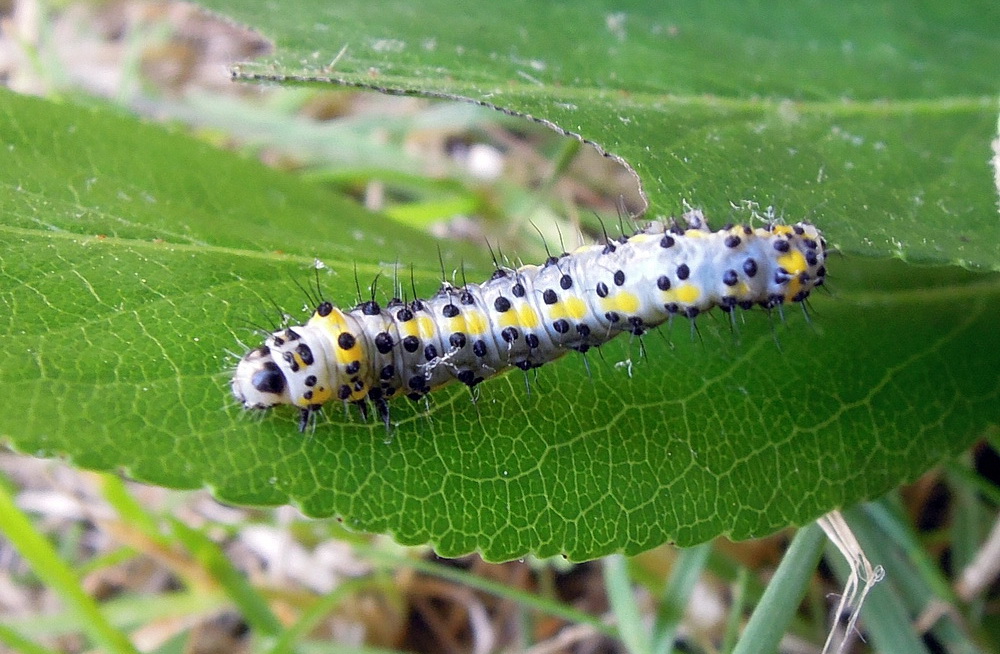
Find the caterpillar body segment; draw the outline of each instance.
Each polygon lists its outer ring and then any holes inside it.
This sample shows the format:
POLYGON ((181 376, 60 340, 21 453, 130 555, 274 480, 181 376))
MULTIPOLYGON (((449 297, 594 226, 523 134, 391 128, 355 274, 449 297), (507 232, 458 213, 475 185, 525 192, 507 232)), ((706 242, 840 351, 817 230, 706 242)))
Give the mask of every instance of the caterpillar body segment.
POLYGON ((250 351, 239 362, 231 383, 233 395, 248 409, 264 409, 287 403, 300 409, 300 429, 304 431, 313 412, 332 400, 359 405, 365 414, 370 403, 389 426, 389 400, 401 394, 415 400, 448 383, 459 382, 472 387, 513 366, 529 371, 574 350, 584 352, 625 332, 639 335, 677 315, 692 318, 716 307, 727 312, 759 306, 770 309, 789 302, 802 302, 825 278, 826 245, 819 230, 809 223, 755 227, 737 224, 712 233, 700 211, 689 211, 683 224, 654 222, 630 237, 583 247, 545 262, 516 269, 499 267, 486 282, 457 287, 447 283, 431 298, 406 302, 394 300, 383 306, 371 300, 345 312, 324 301, 305 325, 290 326, 270 334, 263 345, 250 351))

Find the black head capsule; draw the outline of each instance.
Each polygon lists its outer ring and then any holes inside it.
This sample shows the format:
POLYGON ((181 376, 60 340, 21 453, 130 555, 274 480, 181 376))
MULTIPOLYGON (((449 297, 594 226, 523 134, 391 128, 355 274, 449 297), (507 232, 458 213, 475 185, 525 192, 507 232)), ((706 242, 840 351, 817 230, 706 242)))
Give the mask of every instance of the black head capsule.
POLYGON ((271 362, 266 362, 260 370, 253 374, 252 379, 252 384, 255 389, 262 393, 280 394, 285 390, 286 382, 284 375, 275 363, 271 362))

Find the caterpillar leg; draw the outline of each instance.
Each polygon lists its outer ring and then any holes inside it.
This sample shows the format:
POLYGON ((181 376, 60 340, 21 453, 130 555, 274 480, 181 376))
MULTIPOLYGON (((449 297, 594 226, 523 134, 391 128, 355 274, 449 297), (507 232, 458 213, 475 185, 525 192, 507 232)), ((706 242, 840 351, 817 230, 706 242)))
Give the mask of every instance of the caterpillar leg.
POLYGON ((361 400, 352 402, 358 409, 363 421, 364 422, 368 422, 370 414, 369 413, 369 406, 367 400, 361 400))
POLYGON ((390 411, 389 404, 385 398, 380 397, 374 400, 373 400, 377 414, 384 424, 388 434, 391 430, 390 411))
POLYGON ((315 410, 310 407, 301 409, 298 424, 298 429, 300 433, 304 433, 312 419, 312 415, 315 410))

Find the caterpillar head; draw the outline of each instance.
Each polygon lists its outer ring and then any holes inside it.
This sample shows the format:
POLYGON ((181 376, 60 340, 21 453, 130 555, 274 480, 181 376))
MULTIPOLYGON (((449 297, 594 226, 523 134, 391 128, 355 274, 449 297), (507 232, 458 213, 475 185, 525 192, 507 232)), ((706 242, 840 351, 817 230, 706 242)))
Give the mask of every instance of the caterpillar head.
POLYGON ((266 409, 279 404, 292 404, 291 398, 288 392, 288 384, 284 373, 274 360, 269 348, 265 345, 249 351, 240 361, 231 380, 231 387, 234 397, 247 409, 266 409))
POLYGON ((231 382, 231 387, 234 397, 247 409, 267 409, 280 404, 290 404, 306 411, 313 411, 321 404, 331 399, 332 394, 322 335, 307 326, 286 328, 269 335, 263 345, 247 353, 238 364, 231 382))

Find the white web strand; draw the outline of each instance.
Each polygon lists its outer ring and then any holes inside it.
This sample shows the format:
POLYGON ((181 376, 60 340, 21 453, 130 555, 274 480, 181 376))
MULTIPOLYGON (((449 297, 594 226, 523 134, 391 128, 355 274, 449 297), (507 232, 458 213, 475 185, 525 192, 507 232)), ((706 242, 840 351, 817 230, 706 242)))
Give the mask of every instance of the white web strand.
POLYGON ((862 605, 871 589, 884 578, 885 572, 881 564, 873 567, 841 513, 835 510, 819 518, 817 522, 832 543, 842 553, 850 568, 850 573, 847 579, 826 641, 822 653, 827 654, 835 651, 839 654, 843 653, 850 635, 855 629, 862 605), (837 622, 845 609, 851 610, 851 616, 836 651, 832 649, 834 636, 837 632, 837 622))
POLYGON ((969 602, 995 581, 1000 575, 1000 518, 994 524, 988 537, 972 561, 962 571, 956 589, 958 596, 964 601, 969 602))

